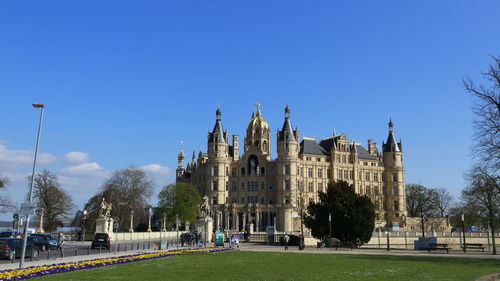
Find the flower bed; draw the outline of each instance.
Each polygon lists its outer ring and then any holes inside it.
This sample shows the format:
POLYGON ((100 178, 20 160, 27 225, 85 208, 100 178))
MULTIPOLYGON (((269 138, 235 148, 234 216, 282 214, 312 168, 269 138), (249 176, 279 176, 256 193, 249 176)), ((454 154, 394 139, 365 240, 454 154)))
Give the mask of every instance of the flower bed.
POLYGON ((233 250, 229 248, 214 249, 216 248, 201 248, 199 249, 188 249, 168 251, 157 252, 129 255, 81 261, 40 266, 36 266, 20 269, 13 269, 0 271, 0 280, 22 280, 34 277, 67 272, 84 269, 88 269, 111 265, 133 262, 151 259, 161 258, 176 255, 192 253, 212 253, 233 250))

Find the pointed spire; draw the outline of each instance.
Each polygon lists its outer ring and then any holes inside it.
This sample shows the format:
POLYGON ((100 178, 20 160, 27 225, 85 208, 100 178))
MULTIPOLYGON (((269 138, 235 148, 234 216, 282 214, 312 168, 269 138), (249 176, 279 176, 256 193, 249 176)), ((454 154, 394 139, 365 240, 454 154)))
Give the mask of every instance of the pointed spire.
POLYGON ((296 141, 294 136, 290 119, 290 116, 291 110, 288 105, 286 105, 285 110, 285 120, 282 129, 280 133, 280 140, 296 141))
POLYGON ((383 142, 383 152, 400 152, 400 149, 395 137, 394 130, 394 125, 392 121, 392 118, 390 118, 390 120, 388 124, 389 130, 389 132, 387 140, 385 144, 383 142))
POLYGON ((220 108, 220 106, 218 106, 218 108, 216 112, 216 123, 212 132, 210 135, 210 140, 213 142, 225 142, 224 137, 224 132, 222 124, 222 112, 220 108))

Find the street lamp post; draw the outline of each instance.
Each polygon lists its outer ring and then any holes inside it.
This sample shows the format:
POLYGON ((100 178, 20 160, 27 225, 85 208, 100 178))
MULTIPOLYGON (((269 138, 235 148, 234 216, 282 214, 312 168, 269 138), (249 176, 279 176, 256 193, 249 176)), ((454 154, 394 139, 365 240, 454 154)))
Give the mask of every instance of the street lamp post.
POLYGON ((133 233, 133 231, 134 233, 133 226, 134 210, 130 210, 130 225, 129 232, 133 233))
POLYGON ((207 225, 208 219, 207 217, 204 218, 205 226, 205 236, 204 243, 204 247, 206 247, 206 245, 208 237, 208 229, 207 225))
MULTIPOLYGON (((35 174, 37 155, 39 146, 39 142, 41 133, 43 119, 43 115, 45 107, 45 105, 40 103, 33 103, 32 106, 36 108, 41 108, 40 115, 38 131, 35 152, 33 166, 31 180, 28 202, 31 203, 32 201, 34 184, 35 180, 35 174)), ((29 224, 29 212, 26 216, 26 222, 24 226, 24 231, 22 249, 20 263, 19 269, 24 266, 24 261, 26 252, 27 236, 27 232, 29 224)))
POLYGON ((150 207, 148 211, 148 216, 149 214, 148 221, 148 227, 147 231, 149 232, 153 231, 151 229, 151 224, 152 212, 152 208, 150 207))
POLYGON ((330 211, 329 216, 329 233, 330 241, 328 241, 329 246, 331 247, 332 233, 332 214, 330 211))
POLYGON ((177 239, 177 251, 179 247, 179 225, 180 223, 178 215, 176 215, 176 223, 177 239))
POLYGON ((465 225, 464 214, 462 211, 461 216, 462 227, 463 235, 463 249, 464 253, 466 253, 466 249, 465 244, 466 244, 465 231, 465 225))
POLYGON ((82 232, 82 241, 85 241, 85 229, 87 216, 88 212, 87 210, 83 210, 83 215, 82 232))

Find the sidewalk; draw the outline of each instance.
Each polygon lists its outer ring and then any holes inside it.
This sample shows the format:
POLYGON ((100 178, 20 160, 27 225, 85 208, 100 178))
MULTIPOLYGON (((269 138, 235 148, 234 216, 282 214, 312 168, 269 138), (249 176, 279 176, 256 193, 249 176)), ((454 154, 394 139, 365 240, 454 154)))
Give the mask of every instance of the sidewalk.
POLYGON ((282 252, 304 253, 325 254, 348 254, 371 255, 382 255, 405 256, 428 257, 442 257, 463 258, 486 259, 500 259, 500 255, 494 255, 490 252, 479 252, 477 251, 464 253, 460 251, 451 251, 447 253, 443 251, 432 251, 429 253, 423 250, 412 250, 392 249, 389 251, 383 248, 359 248, 355 249, 339 248, 339 250, 335 250, 335 248, 325 248, 307 247, 303 250, 298 250, 298 246, 289 246, 289 250, 285 251, 283 246, 272 246, 260 244, 244 243, 240 245, 239 250, 244 251, 282 252))

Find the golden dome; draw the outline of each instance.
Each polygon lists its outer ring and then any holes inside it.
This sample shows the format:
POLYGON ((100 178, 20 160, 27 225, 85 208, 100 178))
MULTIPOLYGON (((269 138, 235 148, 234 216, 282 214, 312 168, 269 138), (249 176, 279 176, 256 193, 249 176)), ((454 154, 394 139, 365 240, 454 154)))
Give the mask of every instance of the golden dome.
POLYGON ((269 125, 265 118, 263 118, 260 109, 260 104, 257 104, 257 111, 255 115, 250 121, 247 130, 247 132, 251 132, 258 128, 262 129, 267 130, 269 129, 269 125))

